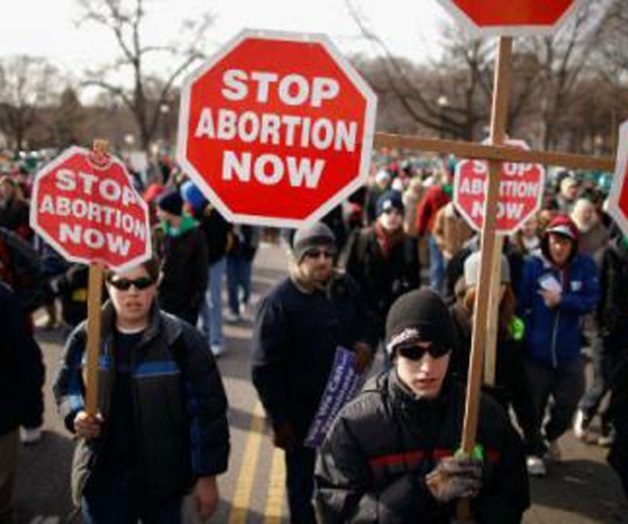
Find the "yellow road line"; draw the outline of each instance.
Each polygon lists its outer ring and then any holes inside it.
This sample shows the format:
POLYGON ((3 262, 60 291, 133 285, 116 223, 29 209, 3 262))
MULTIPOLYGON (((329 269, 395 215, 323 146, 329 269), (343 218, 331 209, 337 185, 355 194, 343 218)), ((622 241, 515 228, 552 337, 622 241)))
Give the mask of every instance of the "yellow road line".
POLYGON ((229 524, 245 524, 250 504, 251 495, 255 478, 255 472, 257 465, 263 430, 263 410, 261 405, 258 401, 253 409, 251 427, 244 452, 243 460, 241 465, 236 484, 234 496, 232 502, 232 507, 229 518, 229 524))
POLYGON ((280 524, 283 516, 283 508, 285 496, 285 476, 284 453, 279 449, 275 448, 273 453, 271 469, 269 481, 266 507, 265 512, 265 524, 280 524))

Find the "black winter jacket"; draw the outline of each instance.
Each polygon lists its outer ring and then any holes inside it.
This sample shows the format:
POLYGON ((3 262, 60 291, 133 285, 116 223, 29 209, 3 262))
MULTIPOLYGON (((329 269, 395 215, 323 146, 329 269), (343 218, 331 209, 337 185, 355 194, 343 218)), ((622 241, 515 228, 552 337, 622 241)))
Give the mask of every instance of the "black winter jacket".
MULTIPOLYGON (((226 416, 227 402, 221 379, 213 357, 201 335, 189 325, 170 315, 161 312, 155 305, 151 312, 150 323, 138 345, 133 349, 131 386, 134 403, 135 425, 129 428, 129 438, 136 439, 137 458, 135 476, 148 501, 164 500, 187 493, 197 477, 219 474, 226 471, 229 451, 229 434, 226 416)), ((102 453, 115 378, 114 315, 113 307, 108 302, 103 309, 98 381, 98 408, 104 419, 101 437, 89 440, 83 439, 78 440, 73 462, 72 481, 73 500, 78 504, 87 481, 100 461, 106 462, 107 458, 102 453)), ((81 323, 68 338, 62 366, 53 387, 58 408, 68 430, 73 431, 73 422, 77 413, 84 408, 84 387, 82 373, 86 342, 86 323, 81 323)))
POLYGON ((0 319, 2 326, 0 340, 0 437, 21 426, 34 427, 41 424, 43 405, 41 389, 44 381, 44 368, 40 349, 29 331, 26 319, 16 295, 9 287, 0 281, 0 319))
MULTIPOLYGON (((416 400, 400 382, 394 369, 368 382, 360 394, 340 412, 321 447, 316 470, 317 500, 324 523, 358 522, 363 523, 406 523, 423 522, 432 524, 449 523, 455 513, 455 503, 439 505, 431 495, 424 482, 425 475, 433 469, 440 458, 452 455, 459 447, 464 409, 465 394, 461 384, 446 381, 440 397, 434 401, 416 400)), ((524 451, 521 441, 501 407, 484 395, 481 400, 477 442, 484 446, 483 487, 478 497, 471 502, 472 513, 477 522, 485 524, 508 524, 520 522, 523 512, 529 505, 529 491, 524 451)))
POLYGON ((374 334, 367 318, 359 291, 351 277, 335 275, 327 292, 319 290, 309 293, 299 288, 291 278, 287 278, 276 286, 262 301, 256 313, 253 338, 252 379, 267 414, 274 426, 289 421, 292 425, 298 439, 305 437, 317 409, 333 363, 336 349, 340 345, 350 350, 357 341, 367 342, 374 348, 374 334))
MULTIPOLYGON (((158 235, 157 249, 162 259, 162 279, 160 283, 158 300, 161 308, 167 312, 185 318, 195 318, 201 308, 208 282, 208 250, 204 234, 198 226, 193 226, 178 236, 173 236, 166 234, 158 235)), ((191 217, 186 217, 186 221, 192 221, 191 217)))
POLYGON ((605 345, 610 351, 619 353, 628 346, 628 331, 626 327, 628 323, 628 247, 624 242, 623 237, 614 239, 608 247, 603 251, 599 262, 600 272, 600 298, 596 312, 596 317, 600 334, 608 340, 605 345))
POLYGON ((385 258, 383 254, 373 227, 369 227, 353 233, 346 246, 343 256, 346 260, 346 270, 356 281, 368 302, 369 308, 376 316, 375 321, 378 327, 378 336, 383 337, 385 320, 392 303, 401 295, 420 286, 420 269, 417 240, 407 236, 392 249, 389 258, 385 258))

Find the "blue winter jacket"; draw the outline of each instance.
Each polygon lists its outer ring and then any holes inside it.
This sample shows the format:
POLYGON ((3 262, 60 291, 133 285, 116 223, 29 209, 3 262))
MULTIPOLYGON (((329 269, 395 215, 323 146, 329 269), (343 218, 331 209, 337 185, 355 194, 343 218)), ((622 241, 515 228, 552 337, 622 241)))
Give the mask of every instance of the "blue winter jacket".
POLYGON ((527 259, 525 263, 519 296, 520 313, 526 324, 526 332, 528 347, 528 356, 538 363, 556 368, 580 357, 581 335, 580 324, 582 316, 594 311, 599 299, 599 286, 597 270, 592 257, 578 253, 561 271, 545 258, 540 256, 533 256, 527 259), (540 281, 552 275, 562 286, 562 298, 558 307, 550 309, 546 306, 540 293, 541 287, 540 281))

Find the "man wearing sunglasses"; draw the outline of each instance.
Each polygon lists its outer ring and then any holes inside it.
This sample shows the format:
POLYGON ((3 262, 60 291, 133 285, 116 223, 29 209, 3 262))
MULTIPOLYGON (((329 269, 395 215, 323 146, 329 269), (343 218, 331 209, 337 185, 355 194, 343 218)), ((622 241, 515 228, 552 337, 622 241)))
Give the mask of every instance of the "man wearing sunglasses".
POLYGON ((98 416, 88 415, 84 409, 84 371, 86 336, 86 324, 80 324, 68 338, 62 367, 54 384, 55 397, 67 428, 78 437, 72 472, 73 500, 82 507, 84 523, 181 522, 182 498, 191 492, 200 517, 209 517, 217 508, 219 497, 215 476, 226 470, 229 451, 229 436, 226 416, 227 402, 221 379, 212 354, 201 334, 188 324, 160 310, 156 301, 160 262, 154 258, 125 272, 106 274, 106 284, 110 299, 103 308, 99 363, 98 416))
POLYGON ((356 284, 350 278, 334 272, 335 237, 326 225, 320 223, 297 231, 293 243, 294 264, 290 276, 280 283, 263 299, 257 312, 254 325, 252 375, 253 381, 272 426, 275 446, 285 450, 288 498, 291 522, 297 524, 312 524, 316 522, 313 504, 315 450, 304 446, 304 441, 321 400, 333 363, 337 346, 355 351, 359 371, 365 370, 371 359, 374 335, 356 284))
POLYGON ((529 503, 528 482, 523 444, 500 406, 486 396, 481 399, 476 448, 470 458, 458 452, 465 404, 465 391, 462 385, 453 381, 448 370, 454 340, 452 320, 442 299, 432 290, 418 290, 405 294, 393 304, 386 322, 386 348, 392 359, 393 367, 368 383, 360 394, 340 412, 321 447, 316 471, 318 504, 323 523, 361 522, 384 523, 415 522, 450 523, 456 512, 456 500, 470 497, 474 522, 501 524, 519 523, 529 503))

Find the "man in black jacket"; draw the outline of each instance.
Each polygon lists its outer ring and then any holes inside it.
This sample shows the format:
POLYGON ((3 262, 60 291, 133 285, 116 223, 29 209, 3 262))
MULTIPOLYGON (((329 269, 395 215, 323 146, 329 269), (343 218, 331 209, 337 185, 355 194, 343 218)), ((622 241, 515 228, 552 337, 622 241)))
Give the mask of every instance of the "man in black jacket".
POLYGON ((0 524, 13 522, 13 503, 19 439, 19 425, 38 427, 41 423, 43 404, 41 389, 44 381, 44 371, 41 352, 29 331, 27 322, 18 298, 4 282, 0 279, 0 318, 2 322, 2 336, 0 336, 0 524))
POLYGON ((347 243, 343 257, 346 261, 346 270, 356 281, 369 303, 369 309, 375 313, 374 321, 378 328, 378 337, 384 338, 384 325, 387 313, 394 300, 403 294, 420 286, 420 271, 417 240, 405 234, 403 227, 404 206, 400 192, 391 190, 382 194, 377 201, 377 219, 373 225, 355 232, 347 243))
POLYGON ((374 339, 357 286, 351 278, 334 273, 332 268, 335 251, 335 240, 332 232, 325 224, 319 224, 301 229, 295 234, 293 249, 295 261, 290 277, 278 284, 262 301, 256 315, 254 328, 252 374, 253 382, 272 425, 275 446, 285 450, 288 498, 291 522, 297 524, 310 524, 316 522, 311 500, 313 495, 315 451, 304 446, 304 440, 317 410, 332 367, 337 346, 341 346, 356 352, 359 370, 364 370, 370 364, 374 339))
POLYGON ((177 188, 173 188, 160 195, 157 201, 158 213, 162 224, 157 228, 156 243, 156 251, 162 259, 162 277, 159 287, 159 304, 161 309, 182 319, 195 326, 200 312, 208 282, 207 266, 208 262, 208 250, 206 241, 197 221, 183 211, 183 200, 177 188))
POLYGON ((454 343, 452 322, 443 300, 432 290, 420 290, 408 293, 394 303, 387 319, 386 332, 387 350, 391 355, 394 367, 367 384, 361 393, 340 412, 321 447, 317 471, 317 498, 323 523, 359 522, 384 523, 428 522, 432 524, 449 523, 454 516, 458 498, 470 498, 473 520, 485 524, 518 524, 530 502, 523 444, 500 406, 488 397, 481 397, 476 447, 471 458, 456 451, 459 447, 465 403, 464 387, 452 380, 448 372, 449 360, 454 343))
POLYGON ((216 511, 219 499, 216 476, 226 471, 229 451, 229 434, 226 416, 227 402, 221 379, 213 357, 201 334, 188 324, 159 310, 156 299, 159 261, 153 259, 125 272, 108 274, 106 278, 110 301, 103 309, 101 342, 99 350, 98 412, 96 416, 87 414, 84 407, 83 363, 85 358, 86 324, 80 324, 68 339, 62 366, 54 384, 55 397, 66 427, 78 437, 72 469, 72 492, 75 503, 81 505, 85 521, 94 523, 133 522, 179 522, 183 497, 192 492, 200 517, 206 518, 216 511))

